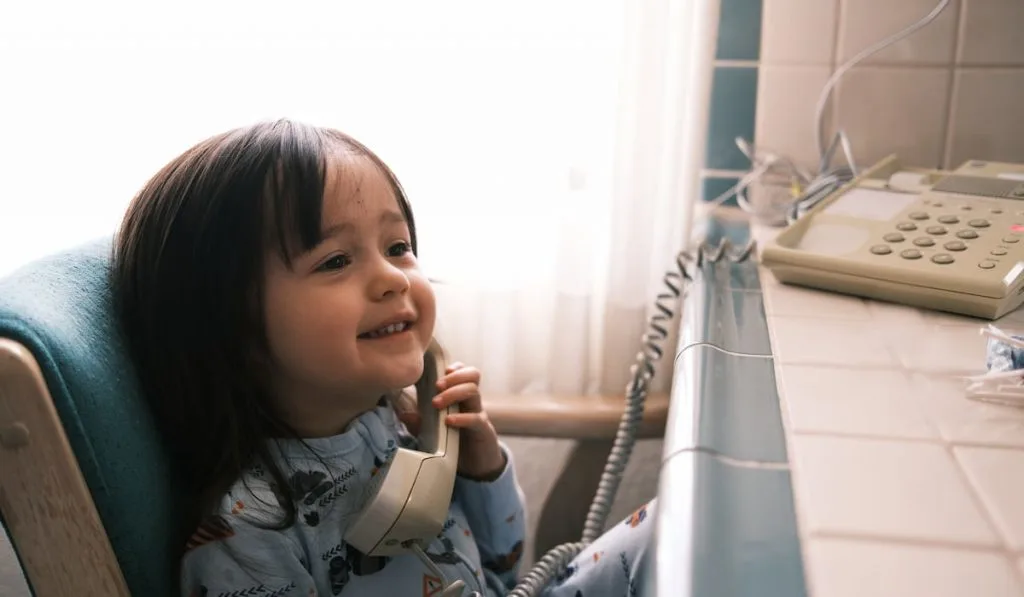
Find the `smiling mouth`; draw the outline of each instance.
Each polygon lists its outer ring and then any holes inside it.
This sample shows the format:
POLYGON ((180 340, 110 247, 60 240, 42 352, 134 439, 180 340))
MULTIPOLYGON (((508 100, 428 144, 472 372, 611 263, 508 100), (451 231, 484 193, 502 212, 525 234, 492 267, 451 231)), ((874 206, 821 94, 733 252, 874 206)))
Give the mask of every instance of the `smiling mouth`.
POLYGON ((358 338, 363 339, 377 339, 390 337, 408 330, 413 326, 411 322, 406 321, 388 325, 373 331, 364 333, 359 335, 358 338))

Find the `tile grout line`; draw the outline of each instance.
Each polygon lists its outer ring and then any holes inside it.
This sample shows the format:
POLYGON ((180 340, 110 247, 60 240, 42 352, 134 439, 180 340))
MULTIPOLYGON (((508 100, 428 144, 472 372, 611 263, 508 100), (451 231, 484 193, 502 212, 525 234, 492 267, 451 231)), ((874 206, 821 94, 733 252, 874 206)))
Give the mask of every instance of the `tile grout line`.
POLYGON ((951 448, 975 448, 999 450, 1010 452, 1024 452, 1024 445, 991 444, 982 442, 966 441, 951 441, 941 437, 936 439, 919 437, 888 435, 879 435, 864 433, 821 430, 801 430, 790 428, 787 430, 794 435, 813 438, 821 437, 852 440, 884 442, 893 442, 942 446, 947 446, 951 448))
POLYGON ((1003 550, 1008 556, 1011 550, 1010 539, 999 524, 994 513, 985 502, 978 487, 971 479, 965 468, 956 455, 954 446, 946 444, 945 449, 951 459, 959 477, 966 486, 970 498, 990 527, 990 529, 1001 543, 1003 550))
POLYGON ((1013 553, 1007 550, 1006 546, 1001 544, 993 546, 976 543, 965 543, 947 539, 932 539, 909 537, 904 536, 878 535, 845 531, 825 530, 809 531, 806 536, 809 539, 838 539, 868 543, 883 543, 915 547, 934 548, 939 548, 986 553, 997 555, 1013 553))

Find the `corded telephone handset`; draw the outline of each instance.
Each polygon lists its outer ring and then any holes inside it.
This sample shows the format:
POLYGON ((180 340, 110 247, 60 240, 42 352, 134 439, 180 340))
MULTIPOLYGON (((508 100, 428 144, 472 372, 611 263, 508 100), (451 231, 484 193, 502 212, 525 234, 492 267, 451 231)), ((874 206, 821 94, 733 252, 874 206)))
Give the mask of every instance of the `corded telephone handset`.
POLYGON ((375 495, 346 532, 345 541, 365 554, 375 556, 390 556, 423 547, 439 535, 447 518, 455 482, 459 452, 459 432, 445 424, 445 415, 459 411, 456 404, 439 411, 430 401, 436 394, 436 383, 444 369, 444 362, 435 343, 424 357, 425 375, 416 388, 420 419, 419 450, 398 447, 375 495))

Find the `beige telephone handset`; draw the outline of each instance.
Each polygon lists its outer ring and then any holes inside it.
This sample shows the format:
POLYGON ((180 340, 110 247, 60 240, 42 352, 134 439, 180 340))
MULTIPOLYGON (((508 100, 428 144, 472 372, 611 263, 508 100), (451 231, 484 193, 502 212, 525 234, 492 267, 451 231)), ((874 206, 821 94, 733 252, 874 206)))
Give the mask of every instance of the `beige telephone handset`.
POLYGON ((447 519, 455 482, 459 452, 459 431, 445 425, 445 415, 458 412, 457 404, 440 410, 431 404, 439 374, 444 372, 443 360, 434 356, 441 350, 431 350, 425 358, 425 376, 416 387, 421 425, 418 450, 398 447, 375 495, 347 530, 344 541, 367 555, 388 556, 400 554, 414 548, 422 549, 440 534, 447 519))

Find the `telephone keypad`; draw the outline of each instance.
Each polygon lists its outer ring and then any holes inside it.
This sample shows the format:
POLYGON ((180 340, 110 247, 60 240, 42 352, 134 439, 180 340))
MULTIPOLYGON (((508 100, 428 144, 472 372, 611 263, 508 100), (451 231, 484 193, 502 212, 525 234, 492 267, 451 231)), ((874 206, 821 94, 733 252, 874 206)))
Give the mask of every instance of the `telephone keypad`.
MULTIPOLYGON (((895 230, 882 234, 882 243, 869 246, 869 252, 874 255, 882 256, 896 253, 903 259, 910 261, 925 259, 938 265, 956 264, 958 258, 971 254, 971 241, 985 238, 983 231, 989 228, 999 229, 1002 225, 999 221, 980 217, 964 218, 955 212, 971 212, 999 215, 1004 213, 1003 209, 980 206, 962 205, 955 203, 945 205, 944 213, 936 214, 927 210, 944 207, 940 202, 927 203, 920 209, 904 214, 905 219, 892 224, 895 230), (901 250, 894 246, 908 241, 912 243, 912 247, 901 250), (954 237, 944 243, 940 237, 947 235, 954 237), (920 236, 906 235, 920 230, 920 236), (934 220, 935 224, 926 226, 928 220, 934 220)), ((978 246, 974 248, 989 254, 978 262, 978 267, 985 270, 995 269, 999 264, 999 258, 1006 255, 1017 246, 1022 246, 1021 239, 1024 234, 1024 222, 1011 226, 1010 232, 1001 238, 1002 245, 996 247, 988 246, 978 246)))

